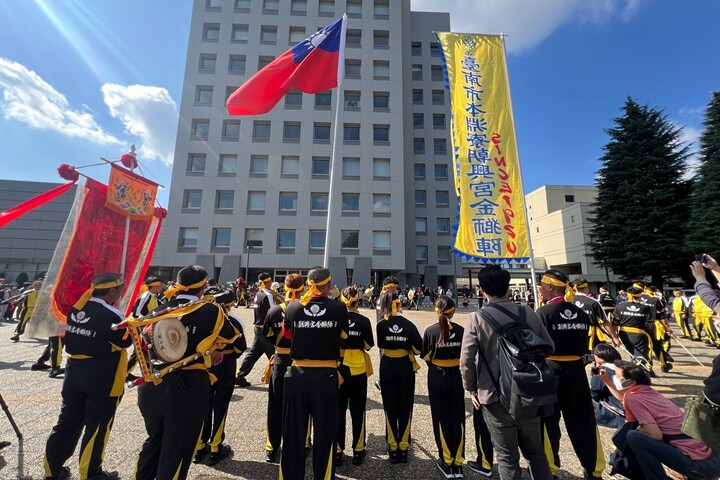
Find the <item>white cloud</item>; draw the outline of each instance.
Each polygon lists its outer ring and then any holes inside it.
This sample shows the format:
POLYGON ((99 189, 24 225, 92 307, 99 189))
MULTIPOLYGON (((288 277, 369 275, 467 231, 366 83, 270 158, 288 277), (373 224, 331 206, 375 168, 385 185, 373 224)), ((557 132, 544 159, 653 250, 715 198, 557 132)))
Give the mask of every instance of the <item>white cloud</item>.
POLYGON ((688 179, 692 178, 696 175, 700 160, 699 159, 699 151, 701 131, 691 126, 683 126, 676 123, 677 127, 682 127, 682 131, 680 137, 680 141, 690 146, 689 152, 690 154, 686 161, 687 163, 687 169, 684 178, 688 179))
POLYGON ((112 116, 120 119, 123 123, 127 133, 139 137, 142 142, 139 153, 139 159, 158 159, 168 166, 172 165, 178 117, 176 105, 166 89, 160 87, 136 85, 124 86, 113 84, 104 84, 101 89, 103 93, 105 102, 109 108, 112 116))
POLYGON ((0 101, 0 105, 4 118, 22 122, 34 128, 54 131, 68 137, 82 138, 101 145, 119 145, 123 143, 115 137, 104 131, 91 114, 84 111, 71 109, 65 96, 57 91, 37 74, 19 63, 0 57, 0 87, 3 91, 3 95, 0 101))
POLYGON ((467 33, 507 34, 506 44, 509 52, 520 52, 528 50, 538 45, 560 27, 568 23, 586 23, 601 24, 617 17, 626 22, 635 15, 646 0, 548 0, 538 1, 516 0, 431 0, 412 0, 412 9, 423 11, 450 11, 451 31, 467 33))

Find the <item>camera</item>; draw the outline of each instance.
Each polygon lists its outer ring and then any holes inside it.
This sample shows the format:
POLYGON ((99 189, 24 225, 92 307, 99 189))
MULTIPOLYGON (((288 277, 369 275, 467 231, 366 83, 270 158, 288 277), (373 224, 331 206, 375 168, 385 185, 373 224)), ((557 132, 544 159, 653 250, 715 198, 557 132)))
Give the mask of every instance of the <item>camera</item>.
POLYGON ((705 263, 708 261, 708 256, 705 254, 696 254, 695 256, 695 260, 704 264, 705 263))
POLYGON ((599 375, 600 373, 600 367, 598 366, 594 366, 596 367, 591 367, 591 374, 594 375, 599 375))

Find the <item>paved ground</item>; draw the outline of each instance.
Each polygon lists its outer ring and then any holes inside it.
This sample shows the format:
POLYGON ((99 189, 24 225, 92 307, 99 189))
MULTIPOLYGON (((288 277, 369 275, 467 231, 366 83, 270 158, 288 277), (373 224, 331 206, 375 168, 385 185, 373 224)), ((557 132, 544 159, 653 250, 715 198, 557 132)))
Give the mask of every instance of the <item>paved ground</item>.
MULTIPOLYGON (((43 474, 42 461, 45 441, 58 416, 62 379, 48 379, 46 372, 32 372, 29 368, 43 350, 45 342, 24 338, 17 345, 8 341, 14 326, 3 322, 0 326, 0 391, 24 437, 22 444, 16 439, 4 413, 0 413, 0 440, 12 440, 13 444, 0 452, 0 479, 24 478, 41 479, 43 474)), ((354 467, 348 463, 337 470, 337 478, 380 479, 441 479, 434 465, 437 453, 432 433, 426 383, 427 369, 423 362, 417 378, 410 461, 407 465, 391 465, 385 456, 384 425, 380 392, 371 386, 368 390, 367 441, 369 456, 361 467, 354 467)), ((189 478, 200 480, 221 479, 277 479, 277 465, 264 463, 264 438, 266 387, 259 379, 264 362, 260 361, 249 378, 253 387, 235 390, 227 422, 227 441, 235 451, 234 457, 214 467, 192 465, 189 478)), ((126 392, 118 411, 106 452, 104 466, 106 470, 117 470, 124 479, 132 478, 135 463, 145 432, 137 405, 137 391, 131 390, 126 392)), ((673 351, 676 357, 675 369, 654 382, 658 389, 682 406, 685 398, 699 391, 703 380, 709 373, 711 360, 719 351, 686 341, 685 345, 709 367, 702 368, 677 346, 673 351)), ((563 437, 562 448, 563 469, 558 475, 560 479, 582 479, 582 470, 567 439, 563 437)), ((434 313, 410 311, 405 315, 418 323, 421 330, 434 320, 434 313)), ((469 416, 466 458, 474 459, 476 455, 472 434, 472 422, 469 416)), ((612 431, 600 428, 606 455, 609 457, 612 431)), ((236 311, 249 327, 252 311, 243 308, 236 311)), ((67 463, 77 479, 77 457, 67 463)), ((467 313, 460 309, 455 319, 464 323, 467 313)), ((372 357, 377 371, 378 359, 377 348, 372 350, 372 357)), ((483 478, 466 469, 465 478, 483 478)), ((363 309, 371 318, 374 312, 363 309)))

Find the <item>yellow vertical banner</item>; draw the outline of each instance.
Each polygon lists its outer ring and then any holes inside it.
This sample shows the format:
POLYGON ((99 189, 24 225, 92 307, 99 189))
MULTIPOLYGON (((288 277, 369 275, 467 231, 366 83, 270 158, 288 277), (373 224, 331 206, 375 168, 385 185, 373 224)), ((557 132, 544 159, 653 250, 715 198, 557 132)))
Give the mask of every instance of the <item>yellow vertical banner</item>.
POLYGON ((454 250, 466 260, 496 263, 506 261, 528 262, 530 251, 515 131, 513 121, 503 42, 499 35, 437 33, 446 72, 451 104, 451 140, 453 145, 455 186, 459 201, 459 214, 454 250))

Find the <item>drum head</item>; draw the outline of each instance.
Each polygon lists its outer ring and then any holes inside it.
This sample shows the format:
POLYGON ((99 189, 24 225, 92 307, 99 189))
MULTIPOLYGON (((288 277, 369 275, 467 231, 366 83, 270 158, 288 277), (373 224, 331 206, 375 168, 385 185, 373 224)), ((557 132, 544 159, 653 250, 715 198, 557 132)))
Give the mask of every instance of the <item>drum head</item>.
POLYGON ((151 336, 151 341, 154 352, 161 359, 166 362, 176 362, 184 357, 188 343, 187 333, 182 323, 176 319, 163 319, 152 325, 151 336))

